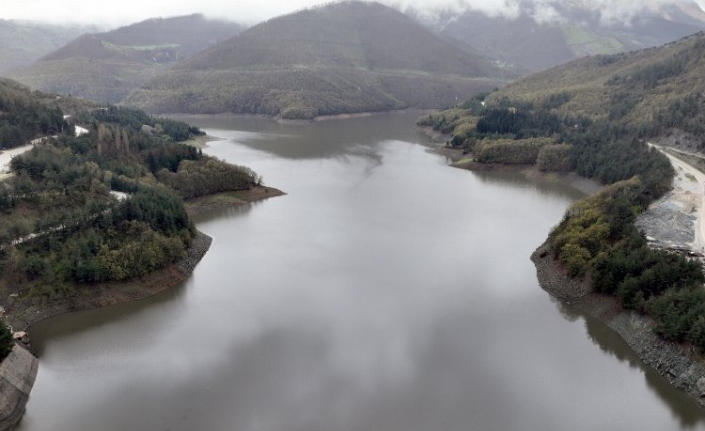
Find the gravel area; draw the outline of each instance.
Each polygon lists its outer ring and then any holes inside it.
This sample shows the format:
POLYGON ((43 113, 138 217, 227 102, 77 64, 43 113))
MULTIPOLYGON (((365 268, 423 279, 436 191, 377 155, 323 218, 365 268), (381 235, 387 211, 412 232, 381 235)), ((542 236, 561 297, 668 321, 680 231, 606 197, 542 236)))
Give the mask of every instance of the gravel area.
POLYGON ((657 246, 672 248, 685 249, 702 252, 705 245, 703 241, 703 230, 704 224, 699 222, 699 218, 703 217, 703 183, 705 183, 705 175, 686 163, 667 154, 673 165, 676 173, 673 183, 673 189, 652 205, 638 217, 636 224, 649 239, 657 246))

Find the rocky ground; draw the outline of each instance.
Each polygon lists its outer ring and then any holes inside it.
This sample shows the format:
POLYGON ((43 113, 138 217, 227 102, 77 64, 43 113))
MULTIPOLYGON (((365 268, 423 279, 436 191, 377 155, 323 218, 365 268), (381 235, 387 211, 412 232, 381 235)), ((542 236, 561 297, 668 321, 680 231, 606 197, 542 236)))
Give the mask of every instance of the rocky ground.
POLYGON ((586 281, 568 278, 564 270, 548 251, 548 244, 544 244, 533 253, 531 258, 536 267, 538 280, 542 288, 571 308, 601 320, 621 336, 645 364, 649 365, 676 387, 682 390, 705 407, 705 362, 692 346, 681 345, 665 341, 652 332, 653 321, 647 317, 634 312, 623 310, 613 297, 592 293, 586 281))
POLYGON ((689 250, 695 253, 703 253, 705 245, 701 231, 704 225, 698 220, 704 216, 703 203, 705 175, 681 160, 667 154, 671 160, 676 171, 676 175, 673 181, 673 190, 651 205, 648 210, 638 217, 637 225, 655 247, 683 250, 689 250))
MULTIPOLYGON (((536 267, 538 280, 541 287, 568 307, 602 321, 619 334, 645 364, 649 365, 676 387, 683 391, 705 407, 705 360, 692 346, 664 341, 653 332, 654 322, 646 316, 622 309, 615 298, 592 292, 588 281, 568 278, 565 270, 549 251, 546 242, 534 252, 531 258, 536 267)), ((653 247, 671 249, 691 255, 703 253, 705 245, 702 220, 705 215, 705 174, 684 161, 674 157, 674 150, 665 151, 676 171, 672 190, 639 216, 637 224, 647 237, 653 247)), ((666 144, 675 145, 674 141, 666 144)), ((687 150, 676 148, 681 152, 687 150)))

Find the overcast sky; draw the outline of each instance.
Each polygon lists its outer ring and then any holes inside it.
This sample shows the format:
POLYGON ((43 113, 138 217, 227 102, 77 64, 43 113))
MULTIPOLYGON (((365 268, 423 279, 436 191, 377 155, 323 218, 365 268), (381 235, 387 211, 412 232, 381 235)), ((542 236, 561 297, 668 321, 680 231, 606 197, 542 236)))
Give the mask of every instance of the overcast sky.
MULTIPOLYGON (((112 27, 136 22, 153 17, 166 17, 198 13, 202 13, 210 17, 218 17, 253 24, 272 17, 330 1, 312 0, 145 0, 138 2, 130 0, 117 1, 113 0, 0 0, 0 18, 38 21, 56 23, 70 23, 93 24, 112 27)), ((381 0, 382 3, 400 6, 413 6, 419 9, 436 9, 443 8, 462 9, 470 7, 495 14, 500 13, 511 15, 519 0, 381 0)), ((649 3, 663 3, 683 0, 561 0, 574 2, 590 2, 620 13, 628 13, 649 3)), ((560 0, 531 0, 541 5, 550 12, 550 3, 560 0)), ((705 0, 696 0, 701 4, 705 4, 705 0)))

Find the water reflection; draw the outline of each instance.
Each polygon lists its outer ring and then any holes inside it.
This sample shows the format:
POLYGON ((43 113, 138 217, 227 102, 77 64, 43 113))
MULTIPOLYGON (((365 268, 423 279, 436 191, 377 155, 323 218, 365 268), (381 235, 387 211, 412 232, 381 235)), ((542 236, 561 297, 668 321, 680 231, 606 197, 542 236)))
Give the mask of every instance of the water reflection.
POLYGON ((61 343, 67 338, 75 336, 84 332, 104 329, 118 322, 128 323, 141 314, 159 309, 168 311, 173 317, 179 313, 178 303, 183 300, 187 293, 187 284, 194 281, 192 280, 180 284, 150 297, 140 300, 97 309, 68 313, 56 316, 38 323, 31 327, 32 339, 31 344, 33 350, 42 361, 42 366, 45 366, 44 355, 48 343, 61 343))
POLYGON ((200 213, 192 217, 195 224, 203 223, 219 219, 225 217, 234 217, 245 216, 258 206, 262 204, 262 201, 256 201, 249 204, 245 205, 208 210, 200 213))
POLYGON ((673 418, 678 420, 681 429, 693 429, 701 425, 705 425, 705 411, 694 400, 675 388, 653 368, 645 364, 641 360, 620 335, 602 322, 583 312, 552 297, 550 298, 554 302, 562 316, 571 321, 582 320, 588 337, 602 352, 615 358, 643 374, 648 387, 664 402, 668 405, 672 412, 673 418))
POLYGON ((483 183, 493 184, 513 189, 520 189, 536 191, 542 195, 549 197, 554 196, 557 189, 566 194, 572 196, 576 199, 582 198, 584 194, 559 179, 553 178, 549 176, 528 180, 525 173, 517 171, 471 171, 483 183))
POLYGON ((215 240, 178 298, 91 327, 95 315, 73 315, 86 321, 56 338, 47 330, 38 381, 20 430, 231 430, 246 431, 317 430, 356 431, 501 430, 592 431, 596 429, 670 430, 690 422, 649 390, 641 372, 596 349, 580 323, 567 322, 536 284, 535 269, 528 258, 576 195, 559 184, 509 185, 515 181, 448 168, 443 158, 431 154, 409 135, 414 118, 407 116, 404 122, 357 121, 359 136, 338 122, 339 143, 332 131, 312 146, 306 127, 255 121, 245 132, 271 134, 274 143, 248 135, 212 143, 205 152, 232 162, 250 166, 289 195, 247 207, 227 209, 200 216, 196 226, 215 240), (377 142, 368 139, 375 128, 384 137, 377 142), (292 142, 291 134, 305 137, 292 142))
POLYGON ((175 117, 194 122, 214 136, 233 141, 259 151, 263 151, 281 158, 296 160, 318 158, 327 158, 350 155, 364 157, 373 157, 376 153, 369 148, 375 148, 379 143, 388 140, 401 140, 418 143, 431 143, 430 138, 414 127, 409 127, 410 120, 422 116, 423 111, 407 113, 383 113, 365 117, 342 120, 332 120, 308 123, 304 125, 278 123, 272 119, 230 116, 226 117, 175 117))

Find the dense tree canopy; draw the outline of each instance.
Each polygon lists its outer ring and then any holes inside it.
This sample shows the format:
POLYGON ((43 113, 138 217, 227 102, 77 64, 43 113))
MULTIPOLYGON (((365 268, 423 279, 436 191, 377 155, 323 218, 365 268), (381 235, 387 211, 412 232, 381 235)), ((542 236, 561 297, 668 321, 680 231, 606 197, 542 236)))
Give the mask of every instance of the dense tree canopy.
POLYGON ((76 117, 90 132, 80 137, 65 133, 14 158, 10 165, 14 176, 0 182, 0 282, 25 295, 65 297, 81 286, 88 288, 92 283, 119 281, 135 278, 163 267, 182 257, 195 234, 195 230, 185 210, 182 199, 225 191, 247 189, 259 182, 259 177, 248 168, 235 166, 203 155, 198 149, 173 142, 202 132, 178 121, 152 118, 140 111, 110 107, 78 113, 76 117), (127 197, 116 198, 114 191, 128 193, 127 197), (143 131, 144 124, 153 125, 153 130, 143 131))
MULTIPOLYGON (((702 288, 705 278, 700 264, 677 254, 649 248, 643 235, 634 224, 637 215, 653 201, 668 191, 674 174, 671 164, 665 156, 646 145, 644 138, 658 134, 660 127, 678 127, 693 133, 701 133, 705 128, 701 119, 701 94, 692 94, 674 102, 649 125, 628 123, 620 120, 637 104, 632 92, 622 90, 613 94, 610 115, 603 120, 555 114, 557 108, 570 101, 570 94, 559 93, 537 102, 513 102, 502 98, 496 106, 484 108, 472 103, 431 115, 421 120, 421 124, 452 135, 449 144, 472 153, 476 161, 482 163, 513 163, 536 164, 543 171, 572 170, 583 176, 596 179, 608 185, 595 195, 576 202, 549 236, 550 249, 572 277, 583 277, 589 274, 595 291, 616 296, 623 307, 650 314, 656 321, 656 331, 669 340, 690 341, 705 353, 705 295, 702 288)), ((629 86, 654 86, 664 79, 677 75, 688 59, 685 55, 648 66, 632 77, 629 86)))

